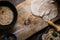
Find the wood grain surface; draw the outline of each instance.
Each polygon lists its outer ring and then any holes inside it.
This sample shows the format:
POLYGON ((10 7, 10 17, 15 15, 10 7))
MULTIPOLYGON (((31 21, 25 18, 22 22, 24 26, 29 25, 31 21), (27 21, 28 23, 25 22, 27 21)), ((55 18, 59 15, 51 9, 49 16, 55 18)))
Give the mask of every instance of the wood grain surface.
POLYGON ((18 38, 18 40, 24 40, 29 37, 35 33, 39 31, 49 25, 45 22, 45 21, 38 17, 36 17, 33 15, 32 14, 30 7, 30 0, 28 1, 26 1, 16 6, 18 13, 18 19, 14 29, 15 30, 14 35, 15 33, 18 38), (27 19, 31 20, 30 21, 30 24, 28 25, 24 25, 24 21, 27 19))

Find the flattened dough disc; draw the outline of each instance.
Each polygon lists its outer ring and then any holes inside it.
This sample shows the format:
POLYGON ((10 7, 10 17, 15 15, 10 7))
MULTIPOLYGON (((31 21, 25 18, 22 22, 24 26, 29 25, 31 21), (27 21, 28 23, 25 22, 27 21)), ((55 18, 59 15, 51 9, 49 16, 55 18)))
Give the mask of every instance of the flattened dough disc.
POLYGON ((57 9, 56 5, 55 5, 53 0, 32 0, 31 3, 31 10, 33 14, 33 15, 40 16, 42 17, 45 13, 44 14, 45 10, 51 9, 51 11, 49 15, 48 16, 49 19, 53 18, 52 19, 56 17, 57 15, 57 9))

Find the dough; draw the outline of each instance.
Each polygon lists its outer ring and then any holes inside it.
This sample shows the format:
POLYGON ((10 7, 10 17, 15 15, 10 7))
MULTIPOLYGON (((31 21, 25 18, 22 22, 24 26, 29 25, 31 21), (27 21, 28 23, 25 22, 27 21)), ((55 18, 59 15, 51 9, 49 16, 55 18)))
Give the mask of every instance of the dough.
POLYGON ((51 19, 52 19, 56 17, 57 15, 57 9, 56 5, 55 5, 53 0, 32 0, 31 3, 31 8, 32 14, 38 16, 42 17, 44 15, 50 14, 47 16, 47 18, 46 17, 45 15, 43 18, 44 20, 46 18, 47 20, 48 18, 51 19), (49 11, 51 12, 46 14, 46 10, 51 10, 49 11))
POLYGON ((11 23, 13 19, 13 12, 11 11, 12 10, 7 7, 2 7, 4 6, 0 7, 0 24, 3 25, 7 25, 11 23))

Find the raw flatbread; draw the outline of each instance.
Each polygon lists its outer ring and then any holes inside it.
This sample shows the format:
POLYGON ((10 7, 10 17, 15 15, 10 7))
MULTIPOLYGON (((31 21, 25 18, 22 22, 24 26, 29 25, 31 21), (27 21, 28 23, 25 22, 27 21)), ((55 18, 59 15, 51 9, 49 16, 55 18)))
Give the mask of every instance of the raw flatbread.
MULTIPOLYGON (((41 17, 46 14, 45 11, 50 9, 51 11, 49 15, 48 16, 49 19, 53 18, 52 19, 56 17, 57 15, 57 9, 56 5, 55 5, 53 0, 32 0, 31 3, 31 10, 33 15, 40 16, 41 17)), ((46 17, 42 18, 45 19, 45 18, 46 17)))
POLYGON ((0 24, 2 25, 6 25, 11 23, 13 19, 13 12, 11 11, 12 10, 7 7, 2 7, 4 6, 0 7, 0 24))

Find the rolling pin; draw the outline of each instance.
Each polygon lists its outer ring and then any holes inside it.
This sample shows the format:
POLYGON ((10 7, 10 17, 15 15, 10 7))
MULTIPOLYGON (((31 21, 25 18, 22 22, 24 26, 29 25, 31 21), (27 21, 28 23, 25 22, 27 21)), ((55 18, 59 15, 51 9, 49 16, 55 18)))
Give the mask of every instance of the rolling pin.
POLYGON ((53 22, 49 20, 48 23, 49 24, 55 28, 56 28, 56 29, 59 33, 60 29, 60 26, 57 25, 53 23, 53 22))

